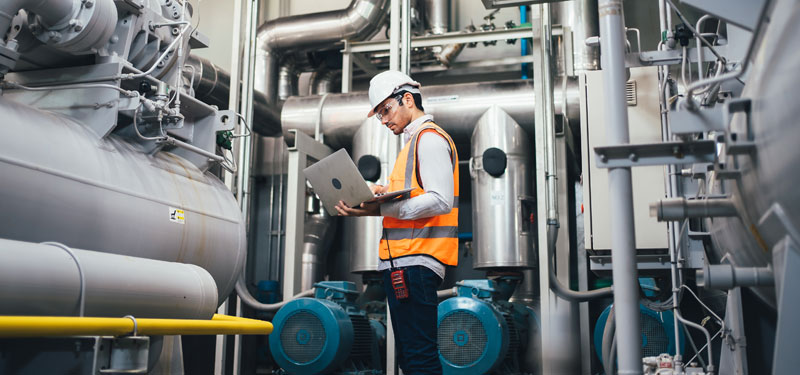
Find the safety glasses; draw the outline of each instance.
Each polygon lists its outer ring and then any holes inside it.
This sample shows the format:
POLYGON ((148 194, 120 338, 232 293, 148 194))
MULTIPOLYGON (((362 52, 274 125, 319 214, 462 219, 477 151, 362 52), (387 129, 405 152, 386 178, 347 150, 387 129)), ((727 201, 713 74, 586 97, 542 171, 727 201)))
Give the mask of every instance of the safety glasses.
POLYGON ((400 102, 402 98, 402 95, 399 95, 392 98, 396 100, 391 101, 383 106, 383 108, 379 109, 375 114, 376 117, 379 121, 390 113, 400 102))

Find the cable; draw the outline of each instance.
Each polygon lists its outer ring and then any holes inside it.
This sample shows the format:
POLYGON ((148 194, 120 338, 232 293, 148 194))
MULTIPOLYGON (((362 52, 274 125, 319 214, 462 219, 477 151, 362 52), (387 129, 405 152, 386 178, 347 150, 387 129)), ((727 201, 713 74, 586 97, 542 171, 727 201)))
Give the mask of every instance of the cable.
POLYGON ((687 286, 684 284, 680 286, 683 290, 684 287, 697 301, 699 303, 710 313, 715 317, 723 329, 725 328, 725 322, 705 304, 701 301, 697 295, 687 286))
POLYGON ((33 87, 25 86, 15 82, 6 81, 2 83, 2 89, 20 89, 28 91, 50 91, 57 90, 80 89, 100 88, 103 89, 113 89, 129 97, 135 97, 139 96, 139 92, 125 90, 117 86, 109 84, 66 84, 62 85, 40 86, 33 87))
POLYGON ((149 75, 157 68, 159 62, 163 60, 171 51, 175 47, 179 41, 182 41, 185 33, 191 26, 190 22, 183 21, 188 24, 180 30, 180 32, 173 41, 165 50, 154 62, 150 68, 146 71, 140 73, 132 74, 123 74, 119 77, 125 80, 139 78, 149 75))
MULTIPOLYGON (((668 4, 672 7, 681 20, 692 33, 704 43, 712 52, 718 59, 724 62, 728 62, 725 58, 718 53, 712 44, 705 39, 692 25, 683 15, 675 4, 670 0, 666 0, 668 4)), ((698 45, 697 48, 701 48, 698 45)))
POLYGON ((138 126, 137 118, 140 112, 140 108, 138 105, 134 112, 133 117, 133 121, 132 125, 135 132, 141 139, 149 141, 163 141, 167 139, 167 136, 163 134, 163 129, 159 132, 163 135, 154 137, 146 137, 139 131, 138 126))
POLYGON ((252 131, 249 126, 245 118, 245 117, 238 113, 234 112, 237 117, 237 118, 241 119, 241 120, 247 131, 247 133, 245 134, 235 134, 230 137, 233 138, 248 137, 252 135, 252 131))
POLYGON ((79 316, 84 318, 85 312, 85 290, 86 286, 85 277, 80 261, 71 248, 61 243, 55 242, 42 242, 41 245, 47 245, 56 247, 61 249, 68 253, 76 264, 78 270, 80 282, 79 303, 79 316))

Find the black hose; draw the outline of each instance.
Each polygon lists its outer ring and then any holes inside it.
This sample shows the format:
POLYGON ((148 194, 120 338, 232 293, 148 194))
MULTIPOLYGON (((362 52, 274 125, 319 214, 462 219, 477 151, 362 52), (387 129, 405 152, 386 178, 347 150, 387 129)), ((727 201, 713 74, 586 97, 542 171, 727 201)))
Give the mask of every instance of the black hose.
POLYGON ((560 282, 555 274, 554 257, 558 231, 557 225, 548 225, 547 255, 549 264, 549 280, 550 288, 555 294, 564 299, 573 302, 584 302, 596 299, 609 297, 613 295, 613 291, 612 287, 608 287, 587 291, 574 291, 560 282))

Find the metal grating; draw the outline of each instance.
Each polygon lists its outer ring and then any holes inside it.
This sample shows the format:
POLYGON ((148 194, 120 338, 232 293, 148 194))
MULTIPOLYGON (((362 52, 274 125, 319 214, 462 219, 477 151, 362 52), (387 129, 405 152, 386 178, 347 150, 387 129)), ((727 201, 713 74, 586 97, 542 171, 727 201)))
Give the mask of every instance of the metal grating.
POLYGON ((350 356, 354 358, 363 358, 370 359, 372 353, 373 341, 373 334, 372 329, 368 320, 365 316, 359 315, 349 315, 353 326, 353 347, 352 345, 350 356))
POLYGON ((439 326, 438 335, 438 342, 440 355, 455 366, 468 366, 473 364, 479 360, 486 350, 487 346, 487 335, 480 321, 476 315, 470 312, 461 310, 456 310, 444 318, 439 326))
POLYGON ((300 310, 287 318, 285 323, 280 333, 280 339, 281 345, 288 358, 299 364, 306 364, 311 362, 317 358, 321 353, 326 341, 326 332, 320 319, 314 314, 308 311, 300 310))
POLYGON ((641 332, 643 336, 643 357, 656 356, 668 352, 669 339, 662 323, 657 319, 647 314, 642 313, 640 316, 641 332))
POLYGON ((637 106, 637 88, 636 81, 632 80, 626 82, 626 101, 628 106, 637 106))

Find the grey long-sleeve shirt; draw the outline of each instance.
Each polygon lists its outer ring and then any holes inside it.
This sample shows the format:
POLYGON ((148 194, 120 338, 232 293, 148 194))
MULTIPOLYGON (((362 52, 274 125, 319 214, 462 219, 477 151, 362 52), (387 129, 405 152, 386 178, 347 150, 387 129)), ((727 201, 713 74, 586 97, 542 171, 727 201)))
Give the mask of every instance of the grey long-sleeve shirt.
MULTIPOLYGON (((451 211, 454 199, 454 185, 452 169, 451 152, 449 142, 435 132, 421 134, 417 149, 419 175, 425 193, 409 199, 381 204, 380 210, 382 215, 404 220, 411 220, 442 215, 451 211)), ((422 265, 432 270, 443 279, 445 274, 445 266, 431 257, 419 255, 402 257, 394 260, 395 267, 404 267, 416 265, 422 265)), ((433 121, 433 115, 424 115, 414 121, 404 128, 404 141, 407 142, 425 122, 433 121)), ((377 270, 382 270, 392 268, 390 262, 381 260, 377 270)))

